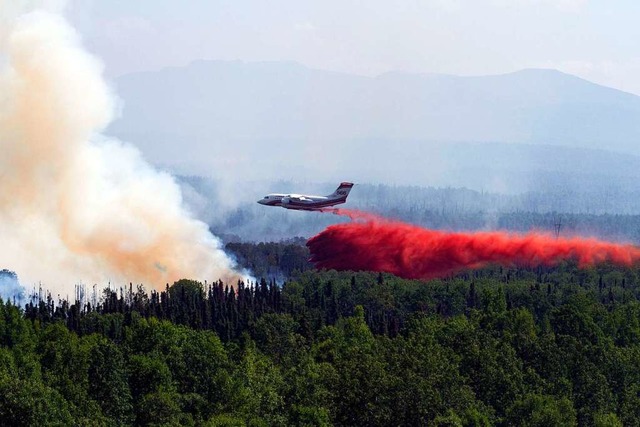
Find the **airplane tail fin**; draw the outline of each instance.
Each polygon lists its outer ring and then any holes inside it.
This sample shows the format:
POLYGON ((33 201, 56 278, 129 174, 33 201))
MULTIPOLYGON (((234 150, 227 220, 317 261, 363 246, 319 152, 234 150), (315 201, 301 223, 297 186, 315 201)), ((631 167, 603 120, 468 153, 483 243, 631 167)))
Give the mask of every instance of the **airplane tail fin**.
POLYGON ((342 182, 334 192, 333 194, 329 195, 329 197, 344 197, 345 201, 350 191, 354 184, 350 182, 342 182))

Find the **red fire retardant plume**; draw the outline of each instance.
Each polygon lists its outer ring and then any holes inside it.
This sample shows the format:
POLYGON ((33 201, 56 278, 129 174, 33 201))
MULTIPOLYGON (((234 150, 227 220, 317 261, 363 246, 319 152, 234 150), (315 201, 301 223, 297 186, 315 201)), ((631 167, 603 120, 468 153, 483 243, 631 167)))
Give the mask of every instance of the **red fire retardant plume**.
POLYGON ((552 266, 565 259, 574 259, 583 267, 606 261, 622 265, 630 265, 640 260, 640 248, 629 245, 621 245, 593 239, 572 238, 568 239, 557 239, 548 235, 535 233, 518 235, 501 232, 451 233, 426 229, 400 222, 386 220, 373 215, 345 209, 331 209, 333 213, 349 216, 354 221, 330 226, 307 242, 311 255, 311 260, 317 268, 343 270, 388 272, 408 279, 426 279, 446 276, 464 269, 479 268, 488 264, 535 267, 541 265, 552 266))

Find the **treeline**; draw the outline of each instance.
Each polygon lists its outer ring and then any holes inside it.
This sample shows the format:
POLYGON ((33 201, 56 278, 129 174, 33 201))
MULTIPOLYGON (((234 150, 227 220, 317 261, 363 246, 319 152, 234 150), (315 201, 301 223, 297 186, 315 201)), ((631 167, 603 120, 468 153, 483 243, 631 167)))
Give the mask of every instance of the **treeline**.
POLYGON ((269 277, 281 281, 289 277, 295 272, 301 272, 309 270, 313 268, 313 264, 309 262, 310 255, 309 250, 305 247, 306 239, 298 237, 298 238, 289 239, 279 243, 273 242, 247 243, 249 242, 230 242, 225 245, 225 251, 233 255, 240 266, 251 271, 256 277, 269 277))
POLYGON ((554 268, 521 269, 493 267, 427 283, 370 273, 304 271, 280 286, 265 280, 232 288, 223 283, 203 284, 183 279, 161 292, 146 293, 142 287, 105 291, 99 303, 55 301, 50 297, 28 304, 24 311, 8 303, 0 303, 0 421, 5 425, 203 425, 214 426, 321 425, 552 426, 578 425, 593 426, 640 425, 640 282, 637 268, 619 268, 607 265, 583 270, 568 262, 554 268))

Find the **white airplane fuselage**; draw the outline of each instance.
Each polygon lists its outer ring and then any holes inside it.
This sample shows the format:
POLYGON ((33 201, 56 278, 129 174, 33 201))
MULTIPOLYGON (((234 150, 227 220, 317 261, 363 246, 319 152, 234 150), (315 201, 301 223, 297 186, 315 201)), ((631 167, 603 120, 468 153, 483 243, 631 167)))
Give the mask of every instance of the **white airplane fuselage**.
POLYGON ((352 183, 342 182, 335 192, 327 196, 322 196, 295 194, 272 193, 265 196, 257 202, 267 206, 279 206, 287 209, 300 210, 317 210, 330 207, 339 204, 345 203, 348 195, 353 185, 352 183))

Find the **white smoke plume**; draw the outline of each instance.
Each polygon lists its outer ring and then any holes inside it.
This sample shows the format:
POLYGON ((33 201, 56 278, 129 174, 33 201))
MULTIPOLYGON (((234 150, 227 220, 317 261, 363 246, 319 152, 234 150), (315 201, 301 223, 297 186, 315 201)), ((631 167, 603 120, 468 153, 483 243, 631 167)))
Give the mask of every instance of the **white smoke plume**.
POLYGON ((0 237, 0 266, 15 270, 23 279, 23 283, 39 281, 58 292, 71 294, 75 283, 142 283, 150 287, 159 287, 183 277, 206 280, 236 281, 240 276, 233 262, 221 249, 219 240, 210 234, 205 224, 192 218, 184 208, 179 187, 170 175, 156 171, 144 161, 138 151, 132 147, 98 134, 110 121, 114 111, 114 98, 101 76, 102 66, 97 60, 83 50, 78 35, 59 14, 60 5, 38 5, 28 1, 0 0, 0 237))
POLYGON ((0 272, 0 298, 5 302, 11 302, 17 305, 22 305, 25 298, 25 289, 21 286, 15 273, 6 269, 2 269, 0 272))

